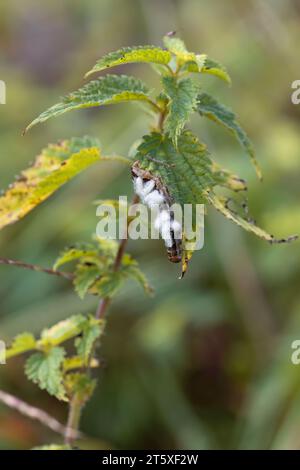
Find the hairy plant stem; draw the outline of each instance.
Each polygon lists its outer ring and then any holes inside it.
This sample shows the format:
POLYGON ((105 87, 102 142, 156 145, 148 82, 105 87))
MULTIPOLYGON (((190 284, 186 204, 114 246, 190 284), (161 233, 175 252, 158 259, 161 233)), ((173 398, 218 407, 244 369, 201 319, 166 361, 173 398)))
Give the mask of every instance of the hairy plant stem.
MULTIPOLYGON (((69 406, 69 411, 65 435, 65 443, 71 446, 74 439, 74 431, 76 432, 79 428, 81 413, 83 405, 81 401, 76 398, 76 393, 71 400, 69 406), (71 435, 67 430, 72 430, 71 435)), ((128 240, 128 217, 127 222, 126 232, 123 237, 120 241, 117 253, 114 261, 113 268, 114 272, 118 271, 121 265, 122 261, 125 251, 128 240)), ((108 308, 111 302, 111 298, 107 297, 101 299, 96 310, 95 317, 97 319, 104 319, 108 308)), ((131 206, 139 202, 139 198, 136 194, 132 199, 131 206)), ((94 343, 90 357, 92 358, 95 350, 96 344, 94 343)), ((89 367, 88 370, 89 373, 89 367)))
POLYGON ((82 408, 82 403, 80 399, 79 401, 77 394, 75 393, 70 402, 69 409, 69 411, 67 423, 65 430, 64 437, 65 444, 70 445, 71 445, 74 440, 76 436, 76 432, 78 431, 79 427, 80 420, 82 408))

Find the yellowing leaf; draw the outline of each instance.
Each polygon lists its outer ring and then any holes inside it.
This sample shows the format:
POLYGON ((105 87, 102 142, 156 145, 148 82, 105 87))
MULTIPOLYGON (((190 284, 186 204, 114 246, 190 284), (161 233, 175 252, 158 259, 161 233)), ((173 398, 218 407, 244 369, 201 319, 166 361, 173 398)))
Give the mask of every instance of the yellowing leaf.
POLYGON ((59 322, 53 326, 42 331, 41 337, 38 343, 40 348, 49 348, 49 346, 54 346, 58 345, 79 334, 82 330, 87 320, 85 316, 78 314, 66 319, 59 322))
POLYGON ((50 196, 63 185, 82 171, 92 165, 102 160, 114 160, 115 157, 102 156, 97 139, 86 138, 74 138, 63 141, 57 144, 51 144, 43 150, 34 162, 33 166, 23 171, 17 181, 11 185, 0 199, 0 229, 19 220, 50 196))
POLYGON ((169 51, 164 50, 158 47, 150 46, 137 46, 135 47, 126 47, 116 51, 107 54, 98 60, 95 65, 91 70, 87 72, 86 77, 93 73, 101 71, 105 69, 113 67, 118 65, 130 63, 150 63, 167 65, 171 59, 171 55, 169 51))
POLYGON ((10 348, 7 349, 6 354, 6 359, 8 359, 12 357, 23 353, 32 350, 36 348, 36 341, 34 337, 31 333, 30 333, 25 332, 15 337, 10 348))

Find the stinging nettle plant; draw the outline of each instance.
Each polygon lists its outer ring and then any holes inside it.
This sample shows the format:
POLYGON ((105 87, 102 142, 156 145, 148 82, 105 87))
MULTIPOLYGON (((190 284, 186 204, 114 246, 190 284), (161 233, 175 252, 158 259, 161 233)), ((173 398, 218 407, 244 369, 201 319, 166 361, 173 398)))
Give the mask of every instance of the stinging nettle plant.
MULTIPOLYGON (((203 54, 196 54, 187 50, 183 42, 170 33, 164 37, 164 48, 149 46, 129 47, 107 54, 99 60, 86 76, 123 64, 134 63, 150 63, 161 78, 162 90, 156 95, 140 80, 130 76, 109 74, 91 81, 80 89, 62 98, 60 102, 42 113, 25 129, 24 133, 37 124, 73 110, 132 101, 143 105, 143 109, 154 117, 150 131, 134 146, 136 152, 128 157, 104 154, 97 139, 88 137, 69 139, 46 147, 37 158, 31 167, 23 171, 17 181, 11 185, 0 199, 0 229, 18 221, 79 173, 90 166, 100 162, 117 160, 128 166, 128 174, 136 168, 151 180, 159 181, 172 201, 181 204, 206 204, 212 206, 237 225, 271 243, 291 241, 297 237, 277 240, 248 218, 245 204, 234 209, 229 206, 234 198, 221 196, 215 190, 220 186, 233 193, 247 190, 246 183, 243 179, 220 167, 212 158, 205 145, 185 126, 192 113, 196 113, 221 125, 235 137, 251 160, 260 179, 261 175, 251 142, 233 112, 203 90, 198 82, 202 74, 211 74, 230 84, 230 78, 225 68, 219 63, 203 54)), ((96 238, 92 243, 81 243, 65 249, 57 259, 52 269, 47 269, 17 261, 2 259, 2 263, 15 265, 63 277, 71 281, 81 299, 88 293, 98 295, 99 304, 95 315, 76 314, 44 330, 38 339, 29 332, 22 333, 15 338, 7 352, 7 359, 25 353, 30 353, 25 364, 25 372, 28 378, 51 395, 70 404, 67 424, 64 428, 65 444, 45 447, 50 449, 71 448, 74 440, 79 436, 81 411, 90 398, 96 385, 93 370, 99 366, 96 349, 105 327, 105 315, 112 299, 126 280, 133 279, 142 285, 147 293, 151 293, 151 288, 136 261, 126 251, 126 237, 119 241, 96 238), (67 272, 58 270, 69 262, 73 269, 67 272)), ((185 249, 184 232, 179 256, 183 276, 193 252, 185 249)), ((49 425, 42 414, 40 420, 49 425)), ((139 200, 135 194, 133 203, 139 200)), ((115 207, 118 201, 110 201, 115 207)))

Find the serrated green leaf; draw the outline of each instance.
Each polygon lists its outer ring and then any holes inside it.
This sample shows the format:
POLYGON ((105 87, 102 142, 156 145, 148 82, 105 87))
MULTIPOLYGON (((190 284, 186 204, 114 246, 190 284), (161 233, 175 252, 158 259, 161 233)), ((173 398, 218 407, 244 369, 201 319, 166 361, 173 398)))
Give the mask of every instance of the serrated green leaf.
POLYGON ((204 116, 228 129, 235 137, 250 157, 259 178, 261 178, 261 171, 255 157, 255 152, 252 144, 246 133, 240 125, 233 111, 220 103, 212 96, 206 93, 201 93, 198 97, 198 104, 197 109, 200 115, 204 116))
POLYGON ((62 364, 64 359, 65 351, 62 347, 55 347, 46 353, 40 352, 31 355, 26 362, 25 367, 25 371, 27 378, 39 386, 42 390, 46 390, 50 394, 61 400, 67 401, 66 393, 63 384, 62 364))
POLYGON ((165 130, 170 136, 175 145, 177 144, 177 140, 179 135, 183 129, 185 124, 189 118, 191 113, 196 109, 197 103, 197 98, 199 91, 199 87, 191 78, 187 78, 177 81, 175 77, 166 76, 162 78, 165 93, 169 99, 168 108, 168 113, 164 125, 165 130))
POLYGON ((121 269, 127 278, 132 279, 138 282, 143 288, 148 295, 152 295, 153 293, 153 289, 150 285, 146 277, 142 271, 140 269, 138 264, 136 260, 135 260, 129 255, 126 254, 123 256, 121 269))
POLYGON ((178 138, 177 149, 174 145, 169 137, 156 132, 144 136, 143 141, 137 150, 135 158, 140 161, 141 168, 149 171, 153 174, 160 177, 162 181, 167 188, 173 201, 182 205, 187 204, 205 203, 208 192, 215 184, 211 160, 207 147, 203 144, 189 131, 185 130, 178 138))
POLYGON ((6 359, 8 359, 12 357, 23 353, 29 351, 34 350, 36 347, 36 341, 34 337, 31 333, 25 332, 24 333, 17 335, 14 339, 10 347, 6 351, 6 359))
POLYGON ((75 290, 81 299, 83 299, 89 289, 95 282, 99 278, 101 271, 97 265, 89 264, 80 264, 76 267, 74 281, 75 290))
POLYGON ((110 298, 116 294, 122 285, 124 278, 120 271, 109 271, 104 274, 102 274, 99 280, 93 285, 91 289, 91 293, 97 294, 101 297, 106 298, 110 298))
MULTIPOLYGON (((185 131, 179 136, 177 148, 173 145, 169 137, 155 132, 144 137, 142 144, 138 147, 136 155, 141 168, 160 178, 162 182, 167 188, 173 202, 179 203, 182 207, 186 204, 194 204, 209 203, 229 219, 244 229, 269 242, 279 242, 292 241, 295 237, 279 240, 275 240, 273 236, 260 228, 250 220, 229 209, 227 205, 227 200, 216 195, 213 190, 215 186, 223 186, 234 191, 246 189, 245 182, 236 176, 225 170, 220 169, 218 165, 212 161, 205 145, 201 144, 195 136, 189 131, 185 131)), ((183 242, 182 271, 183 275, 189 262, 194 250, 185 251, 183 242)))
POLYGON ((106 105, 129 101, 145 101, 151 104, 152 103, 149 96, 149 91, 147 87, 141 80, 125 75, 106 75, 106 76, 90 82, 80 89, 63 97, 61 101, 42 113, 28 125, 24 132, 26 132, 35 125, 39 123, 44 122, 53 117, 56 117, 69 111, 84 108, 96 107, 106 105))
POLYGON ((193 52, 189 52, 186 47, 184 41, 177 37, 171 36, 166 36, 163 38, 164 44, 168 50, 178 58, 179 62, 179 64, 183 64, 187 62, 191 61, 195 59, 195 55, 193 52))
POLYGON ((95 341, 99 338, 103 331, 104 327, 104 322, 96 319, 92 317, 90 317, 83 331, 82 336, 76 339, 75 344, 77 351, 78 355, 82 358, 85 365, 86 365, 90 357, 91 352, 95 341))
POLYGON ((5 193, 0 199, 0 229, 19 220, 50 196, 64 184, 88 167, 103 159, 107 160, 109 157, 102 156, 99 147, 99 143, 96 139, 86 138, 75 138, 63 141, 57 144, 52 144, 43 150, 34 163, 33 166, 23 171, 17 181, 9 187, 5 193))
POLYGON ((171 59, 171 54, 167 51, 155 46, 137 46, 135 47, 125 47, 118 50, 114 52, 109 53, 97 61, 95 65, 85 76, 86 77, 93 73, 101 71, 108 68, 116 66, 121 64, 132 63, 150 63, 167 65, 171 59))
POLYGON ((38 343, 40 348, 47 348, 50 346, 55 346, 60 344, 77 335, 82 331, 87 319, 84 315, 78 314, 59 322, 51 327, 43 330, 41 334, 41 337, 38 343))

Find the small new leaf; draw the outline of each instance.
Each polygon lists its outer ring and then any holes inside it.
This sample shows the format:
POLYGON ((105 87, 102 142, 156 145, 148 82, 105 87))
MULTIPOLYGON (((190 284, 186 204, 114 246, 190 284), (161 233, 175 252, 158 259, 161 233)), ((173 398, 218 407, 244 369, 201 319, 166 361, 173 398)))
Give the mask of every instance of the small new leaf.
POLYGON ((39 352, 30 356, 25 365, 25 371, 27 378, 39 386, 42 390, 46 390, 50 394, 61 400, 67 401, 65 390, 63 383, 62 365, 65 353, 64 349, 60 347, 54 347, 48 353, 39 352))
POLYGON ((125 47, 118 50, 114 52, 109 53, 97 61, 95 65, 91 70, 86 73, 85 77, 86 77, 93 73, 102 71, 102 70, 113 67, 118 65, 130 63, 151 63, 158 64, 167 65, 171 59, 171 55, 169 51, 164 50, 158 47, 150 46, 138 46, 134 47, 125 47))
POLYGON ((171 53, 175 55, 178 65, 182 70, 190 72, 199 73, 205 73, 209 74, 214 75, 230 84, 231 84, 231 80, 229 75, 225 67, 217 61, 210 58, 205 54, 197 54, 188 51, 184 43, 181 39, 174 37, 164 36, 164 43, 171 53))
POLYGON ((162 78, 165 93, 169 99, 168 108, 168 113, 164 125, 165 130, 170 136, 175 145, 177 145, 177 140, 192 112, 196 109, 197 103, 197 98, 199 90, 199 86, 191 78, 187 78, 177 81, 175 77, 166 76, 162 78))
POLYGON ((261 180, 261 171, 257 162, 254 149, 252 144, 246 133, 240 125, 233 111, 220 103, 212 96, 206 93, 201 93, 198 97, 198 104, 197 109, 200 115, 204 116, 217 123, 223 126, 233 134, 250 157, 251 160, 258 176, 261 180))
POLYGON ((83 108, 95 107, 129 101, 144 101, 152 103, 149 96, 149 91, 145 84, 140 80, 126 75, 107 75, 89 83, 80 89, 63 97, 61 101, 42 113, 28 125, 24 132, 26 132, 36 124, 44 122, 53 117, 56 117, 70 111, 83 108))

